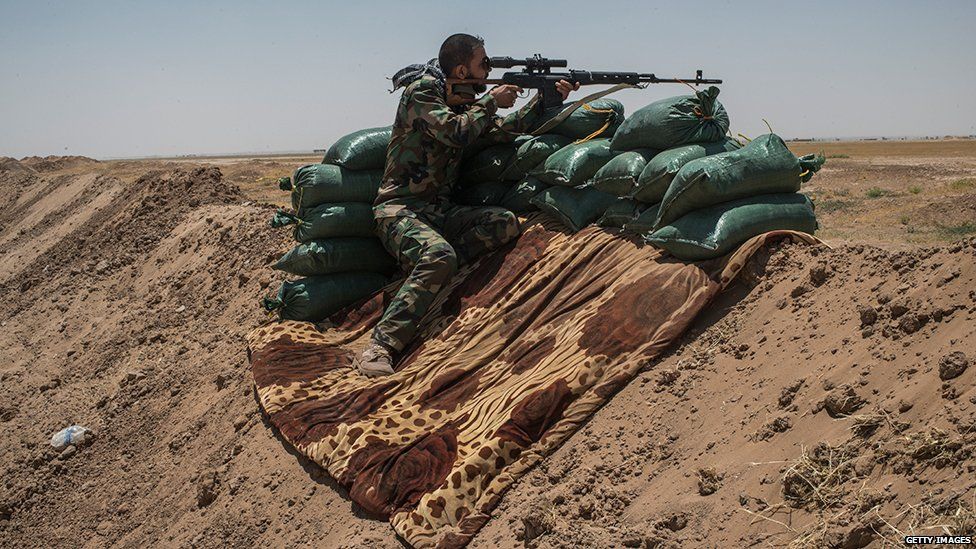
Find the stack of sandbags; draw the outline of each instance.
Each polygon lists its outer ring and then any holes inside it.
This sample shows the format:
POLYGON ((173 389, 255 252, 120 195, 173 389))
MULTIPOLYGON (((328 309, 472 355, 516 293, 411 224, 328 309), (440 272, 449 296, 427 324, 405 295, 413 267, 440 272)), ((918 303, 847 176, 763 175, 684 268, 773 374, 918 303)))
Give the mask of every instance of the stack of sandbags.
POLYGON ((717 100, 719 89, 711 87, 693 95, 672 97, 660 100, 641 108, 623 122, 614 134, 610 143, 613 158, 593 176, 586 186, 618 197, 597 220, 598 225, 643 232, 639 219, 646 219, 649 209, 659 201, 677 169, 673 158, 677 155, 680 161, 686 162, 695 156, 692 152, 678 153, 685 146, 698 150, 704 148, 697 143, 726 142, 724 136, 729 126, 729 119, 723 106, 717 100))
POLYGON ((295 213, 279 210, 271 221, 273 227, 294 226, 292 233, 298 244, 278 260, 272 267, 304 278, 283 283, 275 298, 266 298, 263 303, 268 311, 277 311, 282 319, 317 321, 324 319, 341 308, 368 296, 383 286, 396 268, 395 262, 376 236, 372 206, 380 185, 391 133, 389 127, 362 130, 341 138, 327 152, 322 164, 307 165, 296 170, 292 178, 282 178, 279 182, 282 189, 291 191, 291 202, 295 213))
POLYGON ((597 224, 603 227, 614 228, 621 228, 634 219, 643 211, 645 205, 634 199, 632 195, 638 179, 648 162, 656 156, 659 151, 652 149, 643 148, 618 153, 594 175, 587 185, 597 190, 617 197, 616 201, 609 206, 597 220, 597 224))
POLYGON ((823 165, 824 157, 819 155, 795 156, 780 137, 773 133, 756 138, 740 149, 699 158, 686 163, 674 177, 654 213, 654 220, 646 240, 650 243, 666 249, 680 259, 699 260, 721 256, 751 237, 773 230, 792 230, 812 233, 818 228, 813 206, 808 197, 797 193, 802 183, 808 181, 823 165))
POLYGON ((639 213, 624 225, 624 229, 630 232, 642 234, 652 230, 657 214, 657 207, 677 173, 686 164, 692 160, 741 148, 741 144, 733 138, 726 137, 719 141, 710 143, 700 143, 684 145, 662 151, 649 160, 638 175, 628 196, 636 205, 639 213))
POLYGON ((596 221, 618 197, 587 185, 590 179, 614 157, 610 147, 610 139, 598 138, 587 141, 570 144, 548 157, 544 163, 530 174, 549 186, 530 201, 538 208, 559 218, 568 229, 575 232, 596 221))
POLYGON ((497 206, 501 204, 506 194, 524 177, 525 173, 517 169, 515 160, 517 152, 521 145, 530 140, 532 136, 519 136, 513 142, 490 145, 479 150, 467 152, 467 157, 463 161, 460 169, 459 180, 453 192, 453 200, 459 204, 471 206, 497 206))
MULTIPOLYGON (((583 105, 555 127, 548 130, 547 135, 570 137, 572 141, 548 156, 533 169, 529 170, 531 187, 539 191, 529 200, 529 204, 559 218, 568 229, 575 232, 596 221, 616 198, 586 184, 613 156, 608 142, 625 121, 624 107, 618 100, 602 98, 583 105)), ((542 117, 547 120, 560 112, 561 108, 555 108, 542 117)))
POLYGON ((639 110, 621 123, 606 142, 584 147, 571 153, 562 151, 548 160, 547 165, 565 161, 560 155, 574 156, 567 168, 576 170, 569 176, 563 173, 564 169, 545 169, 539 177, 547 183, 574 187, 569 190, 563 189, 549 190, 535 199, 540 206, 560 216, 572 230, 577 230, 592 222, 605 227, 627 228, 642 216, 646 216, 649 208, 659 201, 667 184, 656 197, 652 192, 661 186, 661 169, 674 169, 665 159, 674 148, 696 143, 723 142, 730 122, 724 108, 717 100, 719 89, 711 87, 690 96, 678 96, 657 101, 639 110))
POLYGON ((590 188, 618 197, 606 207, 597 224, 643 234, 648 242, 666 249, 680 259, 699 260, 723 255, 752 236, 778 229, 812 232, 818 227, 811 202, 796 191, 823 165, 824 157, 811 155, 798 158, 789 151, 782 139, 772 134, 760 137, 746 145, 726 136, 729 128, 729 116, 717 98, 720 90, 710 87, 693 95, 672 97, 655 102, 637 111, 620 125, 609 144, 610 158, 581 189, 590 188))
MULTIPOLYGON (((454 195, 458 203, 470 205, 497 205, 521 214, 536 210, 543 204, 543 208, 549 210, 552 202, 544 200, 543 194, 551 185, 575 186, 591 174, 585 169, 573 176, 577 168, 570 148, 594 141, 605 143, 624 120, 624 110, 621 102, 611 99, 598 99, 581 106, 544 134, 520 136, 512 143, 490 145, 483 142, 466 150, 458 185, 454 195), (550 169, 546 170, 546 162, 558 152, 562 152, 564 160, 550 165, 550 169), (572 175, 571 181, 564 178, 557 182, 552 181, 561 176, 572 175)), ((533 128, 539 128, 565 108, 561 106, 547 110, 533 128)), ((599 159, 595 155, 589 163, 599 159)))

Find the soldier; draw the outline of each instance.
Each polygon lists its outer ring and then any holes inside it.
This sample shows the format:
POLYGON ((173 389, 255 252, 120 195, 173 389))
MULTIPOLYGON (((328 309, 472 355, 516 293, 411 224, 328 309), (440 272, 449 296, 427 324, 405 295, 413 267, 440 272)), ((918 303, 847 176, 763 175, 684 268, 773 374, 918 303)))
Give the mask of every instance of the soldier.
MULTIPOLYGON (((474 93, 485 92, 484 85, 447 95, 445 78, 487 79, 490 66, 482 38, 464 34, 454 34, 443 42, 436 60, 406 68, 394 76, 394 89, 405 86, 397 111, 382 185, 374 205, 377 233, 386 248, 409 274, 372 333, 370 341, 356 361, 357 368, 369 377, 391 374, 394 355, 402 351, 415 336, 420 321, 439 292, 455 274, 458 267, 517 238, 521 231, 515 214, 499 207, 465 207, 452 204, 448 198, 457 178, 463 148, 481 137, 497 143, 509 142, 539 121, 542 111, 538 95, 517 111, 503 118, 496 116, 497 109, 512 107, 521 88, 510 85, 497 86, 476 100, 474 93)), ((578 86, 561 80, 557 86, 564 99, 578 86)))

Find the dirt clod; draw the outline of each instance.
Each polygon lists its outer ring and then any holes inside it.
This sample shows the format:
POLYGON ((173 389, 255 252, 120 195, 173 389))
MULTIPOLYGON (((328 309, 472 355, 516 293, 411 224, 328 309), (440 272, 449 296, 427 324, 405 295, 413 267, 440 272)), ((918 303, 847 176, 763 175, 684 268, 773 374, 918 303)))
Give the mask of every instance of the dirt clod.
POLYGON ((217 497, 217 482, 215 476, 209 475, 204 478, 197 486, 196 504, 198 508, 206 507, 215 501, 217 497))
POLYGON ((523 541, 528 542, 546 534, 552 530, 554 523, 554 518, 551 513, 541 509, 530 514, 523 518, 522 527, 523 525, 522 536, 523 541))
POLYGON ((854 388, 850 385, 843 385, 832 390, 823 401, 824 408, 830 416, 835 418, 848 416, 860 409, 866 403, 865 399, 858 395, 854 388))
POLYGON ((665 518, 657 522, 656 525, 661 528, 665 528, 672 531, 679 531, 685 528, 688 523, 688 518, 686 514, 682 513, 672 513, 665 518))
POLYGON ((858 310, 862 326, 869 326, 875 324, 878 318, 878 314, 876 309, 869 305, 862 305, 858 310))
POLYGON ((940 379, 945 380, 953 379, 961 375, 967 368, 969 364, 968 359, 964 353, 960 351, 955 351, 942 357, 939 363, 939 375, 940 379))
POLYGON ((825 263, 819 263, 809 269, 809 276, 810 282, 815 286, 820 286, 826 282, 830 276, 830 267, 825 263))
POLYGON ((725 474, 719 473, 714 467, 706 467, 698 469, 698 493, 703 496, 707 496, 715 493, 720 488, 725 474))
POLYGON ((908 303, 901 299, 900 301, 892 303, 889 307, 889 312, 892 319, 896 319, 900 317, 909 311, 908 303))

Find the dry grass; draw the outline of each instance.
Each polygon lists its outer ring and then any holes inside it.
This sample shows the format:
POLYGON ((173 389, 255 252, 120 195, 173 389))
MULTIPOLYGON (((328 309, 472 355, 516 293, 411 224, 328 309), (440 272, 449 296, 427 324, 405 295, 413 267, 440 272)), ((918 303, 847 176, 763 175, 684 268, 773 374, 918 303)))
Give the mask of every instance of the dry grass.
POLYGON ((949 188, 955 191, 968 191, 976 189, 976 178, 962 178, 949 183, 949 188))
POLYGON ((762 508, 759 512, 741 509, 754 517, 753 524, 763 521, 777 527, 764 536, 780 540, 774 545, 768 538, 766 544, 800 549, 831 546, 860 547, 868 543, 881 547, 900 547, 905 535, 972 535, 976 530, 976 492, 971 497, 954 495, 939 501, 931 501, 932 493, 917 504, 898 503, 895 493, 868 487, 869 479, 865 477, 855 484, 852 480, 860 478, 853 464, 866 444, 863 439, 882 429, 890 430, 902 445, 896 452, 923 464, 950 465, 967 456, 965 434, 959 435, 934 428, 906 435, 897 435, 907 430, 908 424, 897 420, 881 408, 873 411, 848 417, 837 421, 849 421, 854 437, 836 447, 822 443, 811 449, 803 449, 798 457, 790 462, 782 478, 783 502, 762 508), (803 524, 796 524, 794 512, 811 512, 814 516, 803 524))
POLYGON ((937 466, 943 466, 953 459, 957 451, 961 449, 963 445, 962 437, 954 436, 938 428, 932 428, 926 431, 916 432, 902 438, 906 446, 905 450, 907 454, 917 461, 931 462, 937 466))
POLYGON ((976 234, 976 223, 972 222, 964 222, 964 223, 949 225, 940 224, 936 225, 937 233, 945 240, 953 240, 958 238, 967 236, 972 234, 976 234))
POLYGON ((858 454, 852 445, 844 445, 835 447, 822 443, 809 450, 803 449, 800 456, 793 461, 782 477, 782 493, 785 499, 791 506, 799 508, 811 507, 821 509, 830 508, 841 502, 846 493, 842 485, 856 476, 853 463, 858 454))
POLYGON ((869 437, 877 431, 885 421, 884 414, 863 414, 855 416, 848 416, 852 419, 851 430, 855 435, 866 438, 869 437))
POLYGON ((890 414, 879 408, 871 412, 849 416, 841 420, 851 420, 851 429, 852 433, 860 437, 865 438, 869 437, 875 433, 882 425, 886 426, 894 433, 900 433, 907 429, 909 424, 892 418, 890 414))
POLYGON ((875 517, 882 526, 880 534, 890 533, 899 538, 918 535, 947 535, 952 536, 973 535, 976 530, 976 491, 968 502, 961 499, 952 502, 947 506, 922 503, 913 505, 909 504, 898 514, 888 517, 883 516, 879 509, 872 510, 875 517), (939 507, 947 507, 940 511, 939 507))

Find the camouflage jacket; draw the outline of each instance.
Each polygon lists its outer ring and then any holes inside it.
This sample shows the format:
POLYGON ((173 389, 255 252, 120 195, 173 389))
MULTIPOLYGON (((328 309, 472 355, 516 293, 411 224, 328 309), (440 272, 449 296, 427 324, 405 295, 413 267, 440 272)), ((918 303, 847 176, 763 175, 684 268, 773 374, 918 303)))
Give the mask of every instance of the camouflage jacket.
POLYGON ((537 95, 520 109, 503 118, 496 116, 497 103, 489 93, 457 112, 447 105, 444 86, 431 76, 424 76, 406 87, 400 101, 387 154, 387 161, 381 187, 374 203, 374 217, 412 216, 414 212, 428 208, 450 206, 448 198, 457 179, 463 148, 484 137, 490 142, 499 143, 509 142, 528 130, 537 120, 542 112, 537 95))

